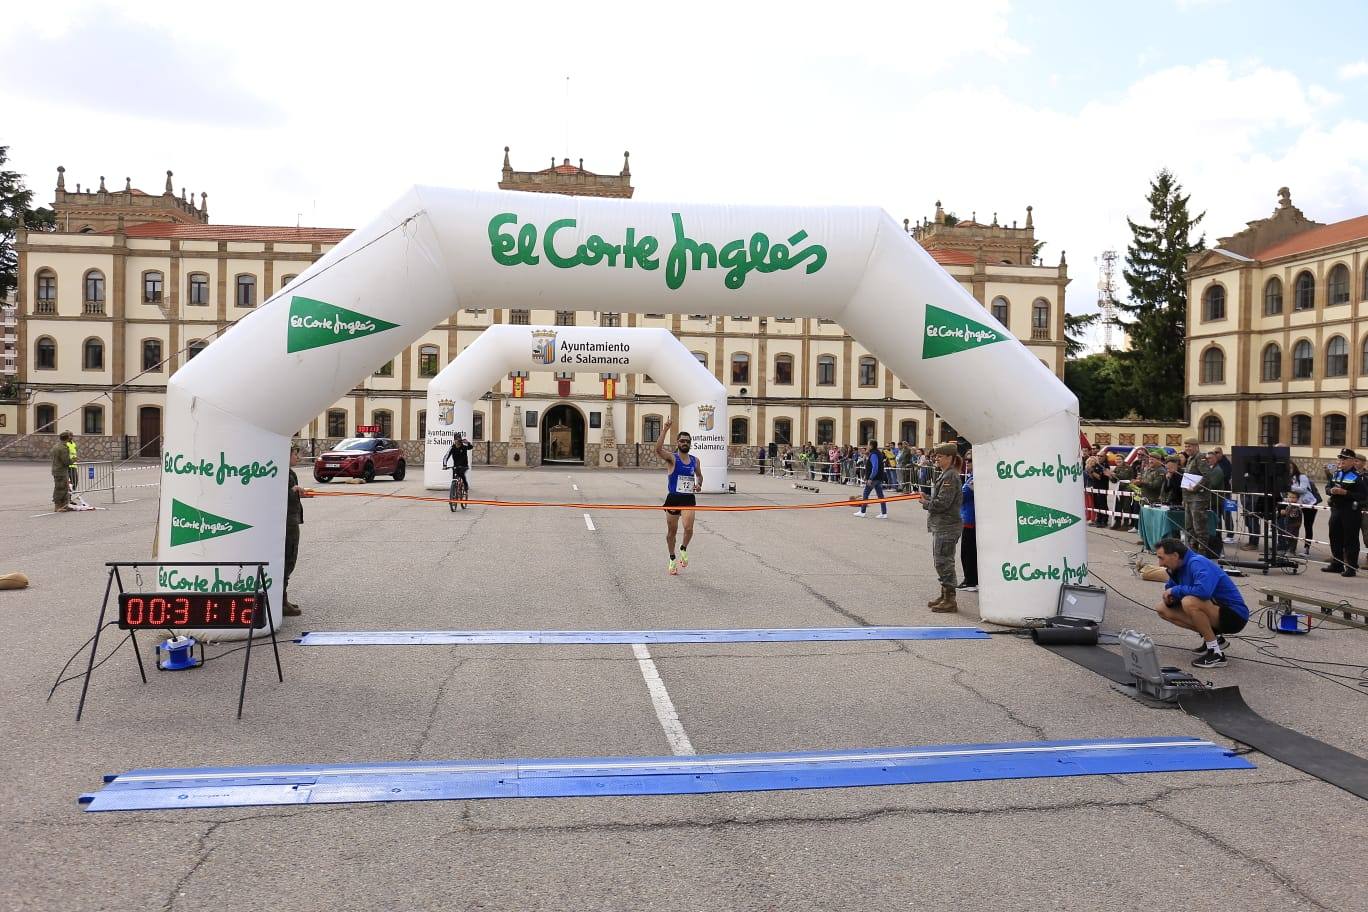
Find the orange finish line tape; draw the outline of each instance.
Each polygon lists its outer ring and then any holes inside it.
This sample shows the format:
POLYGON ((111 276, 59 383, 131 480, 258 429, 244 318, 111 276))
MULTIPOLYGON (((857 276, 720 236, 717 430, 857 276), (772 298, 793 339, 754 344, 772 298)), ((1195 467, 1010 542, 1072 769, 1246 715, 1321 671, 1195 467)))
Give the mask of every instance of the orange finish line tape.
MULTIPOLYGON (((645 510, 656 511, 669 509, 690 510, 705 512, 741 512, 824 509, 839 507, 855 507, 902 501, 922 500, 921 494, 904 494, 866 500, 853 499, 809 504, 671 507, 652 505, 587 503, 523 502, 471 499, 462 502, 469 504, 502 507, 545 507, 602 510, 645 510)), ((344 491, 324 491, 310 490, 309 497, 381 497, 387 499, 446 504, 453 502, 448 498, 344 491)))

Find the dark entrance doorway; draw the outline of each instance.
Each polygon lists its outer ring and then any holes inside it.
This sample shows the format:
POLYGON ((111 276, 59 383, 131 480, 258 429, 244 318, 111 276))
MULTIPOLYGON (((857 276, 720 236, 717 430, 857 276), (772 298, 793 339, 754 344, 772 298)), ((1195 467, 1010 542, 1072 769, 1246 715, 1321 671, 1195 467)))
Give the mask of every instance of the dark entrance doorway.
POLYGON ((561 403, 544 411, 541 426, 541 451, 543 464, 584 464, 585 418, 575 407, 561 403))
POLYGON ((139 409, 139 456, 146 457, 154 457, 159 455, 161 451, 162 436, 161 423, 161 409, 153 406, 144 406, 139 409))

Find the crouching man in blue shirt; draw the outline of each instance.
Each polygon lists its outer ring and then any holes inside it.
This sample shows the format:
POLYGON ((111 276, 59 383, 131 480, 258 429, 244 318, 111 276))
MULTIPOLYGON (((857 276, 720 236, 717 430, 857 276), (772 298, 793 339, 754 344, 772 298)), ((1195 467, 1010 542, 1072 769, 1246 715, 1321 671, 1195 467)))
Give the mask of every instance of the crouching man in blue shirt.
POLYGON ((1224 634, 1235 634, 1244 628, 1248 620, 1249 610, 1239 590, 1226 573, 1213 561, 1193 551, 1176 538, 1167 538, 1156 544, 1156 554, 1161 565, 1168 571, 1170 582, 1157 609, 1159 616, 1173 625, 1198 632, 1202 637, 1202 644, 1192 651, 1199 656, 1192 664, 1200 668, 1222 667, 1228 663, 1223 651, 1228 644, 1224 634))

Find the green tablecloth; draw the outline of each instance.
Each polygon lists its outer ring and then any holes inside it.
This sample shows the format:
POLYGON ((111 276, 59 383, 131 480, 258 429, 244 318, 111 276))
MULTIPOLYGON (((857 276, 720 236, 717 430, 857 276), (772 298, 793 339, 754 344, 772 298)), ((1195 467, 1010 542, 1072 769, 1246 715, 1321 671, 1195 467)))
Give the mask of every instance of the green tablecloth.
MULTIPOLYGON (((1180 508, 1172 508, 1143 505, 1141 509, 1139 528, 1140 536, 1146 548, 1152 551, 1159 541, 1166 536, 1179 536, 1184 527, 1184 511, 1180 508)), ((1209 511, 1208 536, 1216 534, 1217 527, 1216 512, 1209 511)))

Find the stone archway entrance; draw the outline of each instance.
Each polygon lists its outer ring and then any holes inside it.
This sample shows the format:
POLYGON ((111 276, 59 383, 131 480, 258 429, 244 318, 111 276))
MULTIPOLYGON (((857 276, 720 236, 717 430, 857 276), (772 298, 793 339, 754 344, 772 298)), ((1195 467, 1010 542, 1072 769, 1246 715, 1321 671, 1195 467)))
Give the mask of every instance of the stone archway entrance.
POLYGON ((544 411, 540 429, 542 464, 573 464, 580 465, 584 464, 585 419, 579 410, 569 404, 560 403, 544 411))

